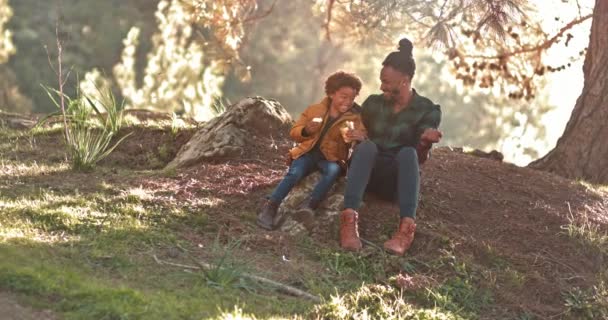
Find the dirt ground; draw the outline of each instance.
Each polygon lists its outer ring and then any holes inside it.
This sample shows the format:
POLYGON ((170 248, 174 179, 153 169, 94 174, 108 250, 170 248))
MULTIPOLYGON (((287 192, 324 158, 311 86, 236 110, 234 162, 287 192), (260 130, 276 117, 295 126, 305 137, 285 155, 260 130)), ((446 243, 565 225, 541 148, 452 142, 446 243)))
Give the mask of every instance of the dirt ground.
MULTIPOLYGON (((458 254, 467 257, 476 264, 487 266, 504 263, 527 279, 521 287, 498 291, 496 303, 507 309, 524 311, 542 317, 559 314, 563 311, 562 288, 567 287, 590 287, 604 264, 595 252, 581 250, 581 246, 565 235, 563 227, 570 223, 570 218, 586 216, 592 221, 608 229, 608 197, 590 190, 582 185, 548 173, 472 156, 446 148, 434 149, 432 159, 422 168, 422 197, 418 212, 418 234, 410 255, 419 257, 436 254, 447 237, 458 254)), ((179 201, 192 201, 199 196, 211 194, 227 200, 216 212, 226 221, 228 234, 241 234, 252 232, 250 223, 237 218, 232 213, 241 211, 255 211, 260 201, 281 179, 285 169, 282 156, 290 146, 287 139, 273 148, 270 141, 261 140, 240 159, 201 164, 183 171, 174 179, 144 179, 144 185, 173 191, 179 201)), ((398 213, 395 205, 369 197, 360 213, 361 237, 380 245, 395 229, 398 213)), ((256 250, 268 250, 295 255, 290 247, 288 237, 277 232, 264 232, 257 230, 256 250)), ((316 229, 311 236, 316 241, 337 249, 337 226, 316 229)))

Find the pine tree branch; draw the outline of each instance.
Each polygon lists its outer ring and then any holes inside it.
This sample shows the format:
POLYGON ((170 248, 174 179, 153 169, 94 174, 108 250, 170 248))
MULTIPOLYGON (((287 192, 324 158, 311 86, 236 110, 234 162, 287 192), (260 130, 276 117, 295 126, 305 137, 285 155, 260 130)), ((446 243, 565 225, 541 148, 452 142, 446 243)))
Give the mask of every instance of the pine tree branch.
POLYGON ((558 42, 559 38, 566 32, 575 26, 584 22, 592 17, 592 13, 574 20, 564 26, 565 27, 560 28, 559 32, 552 37, 536 45, 531 47, 525 46, 516 50, 510 52, 502 53, 495 55, 468 55, 464 54, 463 56, 468 58, 485 59, 491 60, 494 59, 504 59, 515 55, 533 52, 539 52, 545 50, 549 48, 558 42))
POLYGON ((251 23, 262 19, 266 17, 272 13, 276 4, 278 0, 274 0, 270 8, 263 13, 257 16, 255 16, 249 17, 243 20, 242 23, 243 24, 251 23))

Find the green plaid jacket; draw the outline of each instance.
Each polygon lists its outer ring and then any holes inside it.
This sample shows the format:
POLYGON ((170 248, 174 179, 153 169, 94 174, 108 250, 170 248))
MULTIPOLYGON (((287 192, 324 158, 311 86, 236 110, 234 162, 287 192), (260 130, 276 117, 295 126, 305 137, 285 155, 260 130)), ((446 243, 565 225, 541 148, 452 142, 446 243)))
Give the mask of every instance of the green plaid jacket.
POLYGON ((429 128, 433 128, 437 129, 441 120, 441 113, 440 106, 434 103, 426 97, 421 96, 413 89, 413 96, 408 107, 402 110, 398 113, 394 114, 391 106, 387 104, 382 94, 371 95, 366 99, 362 105, 362 121, 368 132, 368 138, 372 141, 382 150, 392 150, 396 151, 406 146, 417 147, 421 136, 425 129, 429 128))

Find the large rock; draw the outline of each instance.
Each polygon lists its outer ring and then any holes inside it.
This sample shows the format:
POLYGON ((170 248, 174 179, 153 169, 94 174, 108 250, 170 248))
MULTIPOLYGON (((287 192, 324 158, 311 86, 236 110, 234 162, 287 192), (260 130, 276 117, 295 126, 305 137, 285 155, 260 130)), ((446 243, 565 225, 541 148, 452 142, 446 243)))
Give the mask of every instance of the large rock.
POLYGON ((294 187, 281 204, 278 212, 286 219, 279 229, 294 235, 303 233, 307 233, 318 227, 323 227, 335 222, 336 218, 341 212, 343 204, 346 181, 344 177, 340 177, 336 182, 328 194, 326 198, 320 205, 316 212, 314 224, 307 229, 304 225, 293 219, 293 215, 300 205, 310 194, 321 177, 320 172, 316 172, 303 179, 300 183, 294 187))
POLYGON ((292 123, 292 119, 285 109, 276 100, 268 100, 260 97, 244 98, 235 104, 228 107, 224 113, 204 124, 187 143, 180 149, 175 158, 168 164, 167 168, 176 168, 188 166, 202 161, 220 158, 224 159, 241 155, 245 146, 257 135, 262 135, 279 130, 283 130, 292 123))

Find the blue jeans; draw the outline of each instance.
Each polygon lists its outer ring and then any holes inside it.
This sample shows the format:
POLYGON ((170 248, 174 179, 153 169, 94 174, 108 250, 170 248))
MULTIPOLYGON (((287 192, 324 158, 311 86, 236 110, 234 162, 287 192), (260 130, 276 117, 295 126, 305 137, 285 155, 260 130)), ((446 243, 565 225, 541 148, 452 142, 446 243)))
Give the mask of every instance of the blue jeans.
POLYGON ((309 174, 318 169, 321 171, 321 178, 314 188, 311 197, 311 201, 319 202, 323 200, 338 177, 341 171, 341 167, 335 162, 327 161, 319 150, 314 150, 301 156, 293 161, 290 166, 287 173, 283 179, 275 189, 269 198, 273 202, 278 203, 282 202, 287 195, 296 184, 309 174))
POLYGON ((344 204, 344 208, 359 209, 365 191, 373 192, 386 199, 397 200, 400 210, 400 218, 409 217, 414 219, 418 203, 418 198, 420 186, 420 177, 418 159, 415 147, 404 147, 397 151, 381 151, 371 140, 366 140, 358 145, 354 151, 348 171, 344 204))

